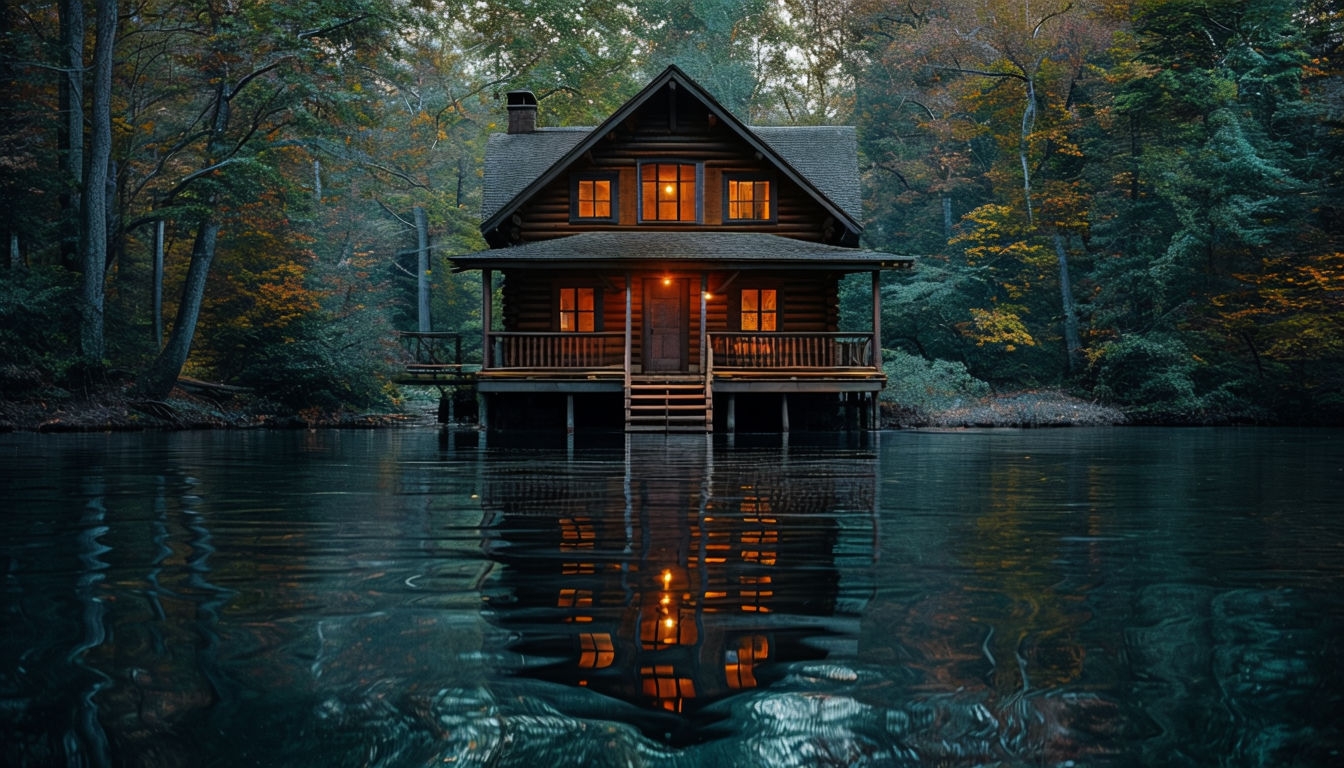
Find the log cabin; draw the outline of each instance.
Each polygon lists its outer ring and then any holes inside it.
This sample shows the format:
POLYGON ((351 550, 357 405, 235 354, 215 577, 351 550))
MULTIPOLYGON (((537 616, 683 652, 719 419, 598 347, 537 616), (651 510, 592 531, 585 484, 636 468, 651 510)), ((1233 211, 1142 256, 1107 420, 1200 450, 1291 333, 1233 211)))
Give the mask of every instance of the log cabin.
POLYGON ((481 228, 490 250, 452 257, 455 269, 482 271, 483 361, 476 379, 482 425, 502 429, 590 426, 638 431, 781 431, 874 425, 878 394, 886 381, 881 366, 880 271, 910 266, 911 258, 860 248, 861 212, 856 135, 853 126, 748 127, 677 67, 670 66, 596 128, 538 127, 538 101, 530 91, 508 93, 508 131, 488 138, 481 228), (870 275, 872 327, 860 330, 839 328, 841 278, 857 274, 870 275))

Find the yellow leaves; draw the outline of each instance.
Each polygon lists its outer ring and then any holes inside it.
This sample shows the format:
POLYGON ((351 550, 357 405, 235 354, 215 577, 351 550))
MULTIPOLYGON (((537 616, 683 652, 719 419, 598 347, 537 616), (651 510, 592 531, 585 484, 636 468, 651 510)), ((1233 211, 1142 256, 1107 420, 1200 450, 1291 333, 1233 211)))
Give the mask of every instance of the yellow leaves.
POLYGON ((977 308, 970 308, 971 321, 957 326, 964 336, 975 341, 977 346, 992 344, 1003 345, 1004 349, 1010 352, 1016 350, 1018 346, 1035 346, 1036 342, 1021 317, 1026 311, 1025 307, 1004 304, 989 309, 977 308))

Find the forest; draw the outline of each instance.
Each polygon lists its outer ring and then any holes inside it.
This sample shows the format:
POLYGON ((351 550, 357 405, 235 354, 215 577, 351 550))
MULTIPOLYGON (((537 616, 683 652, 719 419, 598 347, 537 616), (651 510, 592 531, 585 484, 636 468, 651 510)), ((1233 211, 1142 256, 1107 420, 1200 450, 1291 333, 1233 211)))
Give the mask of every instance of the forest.
MULTIPOLYGON (((479 0, 465 3, 434 0, 19 0, 0 5, 0 243, 0 401, 59 402, 111 393, 161 403, 183 376, 248 389, 278 412, 394 411, 406 396, 389 382, 400 349, 394 331, 429 328, 480 337, 479 275, 451 272, 448 257, 486 248, 478 230, 485 137, 503 129, 505 92, 522 87, 537 93, 543 125, 596 125, 668 64, 676 64, 749 125, 845 124, 858 126, 866 248, 916 256, 916 268, 882 278, 887 397, 916 412, 987 394, 1051 390, 1121 409, 1135 424, 1344 424, 1344 5, 1337 0, 697 0, 479 0), (431 286, 428 317, 417 312, 421 277, 431 286)), ((850 303, 861 326, 869 287, 855 284, 850 303)))

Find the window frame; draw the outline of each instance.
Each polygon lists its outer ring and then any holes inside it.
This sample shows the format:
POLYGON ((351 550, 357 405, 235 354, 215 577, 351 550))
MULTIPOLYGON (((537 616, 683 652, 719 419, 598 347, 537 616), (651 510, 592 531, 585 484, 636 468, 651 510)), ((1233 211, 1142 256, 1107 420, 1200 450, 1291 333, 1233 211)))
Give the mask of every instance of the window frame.
POLYGON ((782 308, 783 293, 777 284, 769 283, 743 285, 735 291, 735 305, 733 309, 733 321, 736 331, 744 333, 753 333, 760 334, 777 333, 781 331, 784 314, 782 308), (757 293, 757 309, 753 311, 757 318, 757 329, 743 329, 743 319, 745 312, 743 305, 743 294, 753 291, 757 293), (773 291, 775 295, 774 311, 766 313, 760 308, 760 293, 765 291, 773 291), (773 314, 775 321, 773 330, 764 330, 759 327, 761 318, 764 314, 773 314))
MULTIPOLYGON (((698 225, 703 223, 704 177, 703 162, 689 162, 682 158, 663 158, 638 161, 636 171, 637 201, 637 220, 639 224, 672 225, 698 225), (649 166, 674 166, 678 168, 687 167, 693 169, 693 194, 691 200, 694 215, 691 219, 679 218, 673 219, 649 218, 646 211, 644 169, 649 166)), ((678 212, 683 206, 682 197, 678 196, 678 212)), ((678 184, 683 183, 678 170, 678 184)), ((654 187, 661 182, 655 180, 654 187)), ((655 215, 657 203, 655 198, 655 215)))
POLYGON ((777 222, 778 206, 778 185, 776 180, 772 175, 756 173, 724 173, 722 185, 722 222, 726 225, 745 225, 767 223, 773 223, 777 222), (766 184, 769 196, 768 201, 769 209, 768 214, 765 218, 749 217, 731 217, 730 213, 734 203, 731 198, 729 190, 734 182, 741 184, 745 182, 766 184))
POLYGON ((554 331, 560 333, 575 334, 598 333, 603 331, 602 315, 603 297, 602 288, 596 285, 576 282, 556 285, 553 290, 553 311, 552 322, 554 331), (591 290, 593 298, 593 306, 591 310, 581 310, 580 291, 591 290), (563 309, 563 296, 566 291, 574 291, 574 308, 570 310, 563 309), (574 314, 574 329, 564 329, 564 316, 567 312, 574 314), (582 330, 581 318, 590 312, 592 316, 592 329, 582 330))
POLYGON ((585 172, 571 175, 569 184, 570 198, 570 211, 569 215, 571 223, 582 223, 613 224, 619 222, 619 174, 615 172, 585 172), (604 181, 609 183, 610 195, 609 203, 610 207, 609 215, 585 217, 580 215, 580 206, 579 191, 582 184, 586 182, 597 182, 604 181))

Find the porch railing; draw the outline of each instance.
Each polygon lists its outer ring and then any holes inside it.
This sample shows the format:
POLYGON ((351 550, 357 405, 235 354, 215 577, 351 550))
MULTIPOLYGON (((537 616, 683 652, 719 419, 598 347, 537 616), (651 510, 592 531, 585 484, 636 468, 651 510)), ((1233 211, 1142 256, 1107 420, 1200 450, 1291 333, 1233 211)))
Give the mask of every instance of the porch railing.
POLYGON ((710 334, 711 369, 737 368, 754 369, 793 369, 867 367, 874 366, 872 335, 867 333, 762 333, 719 332, 710 334))
POLYGON ((471 345, 471 336, 467 337, 467 343, 464 349, 464 336, 458 333, 440 332, 414 332, 398 331, 397 336, 407 356, 407 367, 460 367, 473 363, 479 363, 479 344, 471 345))
POLYGON ((490 334, 492 353, 489 363, 490 368, 600 369, 605 368, 622 370, 624 362, 624 332, 575 333, 495 332, 490 334))

